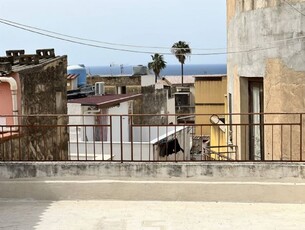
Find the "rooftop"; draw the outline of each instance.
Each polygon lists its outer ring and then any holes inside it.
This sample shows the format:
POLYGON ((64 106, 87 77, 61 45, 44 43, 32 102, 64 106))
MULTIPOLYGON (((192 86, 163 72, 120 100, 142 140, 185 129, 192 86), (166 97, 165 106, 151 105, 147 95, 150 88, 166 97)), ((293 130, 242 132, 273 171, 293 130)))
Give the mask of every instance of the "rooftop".
POLYGON ((53 59, 56 58, 54 49, 38 49, 37 51, 36 49, 36 54, 25 54, 25 50, 7 50, 6 52, 6 56, 0 56, 0 72, 6 74, 8 74, 13 71, 13 72, 17 72, 34 66, 48 62, 53 59))
POLYGON ((127 101, 136 99, 142 96, 142 94, 112 94, 110 95, 98 95, 81 98, 69 100, 68 103, 76 103, 88 106, 94 106, 98 105, 99 106, 106 107, 113 106, 113 105, 127 101))
POLYGON ((194 78, 216 78, 227 77, 227 74, 213 74, 209 75, 195 75, 194 78))
MULTIPOLYGON (((177 76, 167 76, 163 78, 166 79, 170 84, 175 85, 181 85, 181 75, 177 76)), ((183 76, 183 83, 186 84, 194 84, 195 81, 194 76, 190 75, 187 75, 183 76)))

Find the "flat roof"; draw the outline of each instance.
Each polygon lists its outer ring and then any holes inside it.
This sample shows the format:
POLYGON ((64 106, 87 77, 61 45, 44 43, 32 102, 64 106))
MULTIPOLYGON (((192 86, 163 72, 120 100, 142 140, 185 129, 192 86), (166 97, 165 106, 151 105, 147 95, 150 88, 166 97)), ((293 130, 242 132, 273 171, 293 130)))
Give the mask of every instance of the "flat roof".
POLYGON ((220 77, 218 78, 223 77, 227 77, 227 74, 210 74, 208 75, 195 75, 194 78, 213 78, 220 77))
POLYGON ((67 58, 67 56, 66 55, 62 56, 56 56, 53 48, 50 49, 40 49, 36 50, 36 53, 32 54, 27 54, 26 55, 25 50, 7 50, 6 52, 6 56, 0 56, 0 63, 2 63, 7 68, 3 71, 8 73, 9 74, 12 72, 19 72, 44 64, 50 63, 56 60, 60 60, 62 58, 67 58))
MULTIPOLYGON (((179 76, 164 76, 163 78, 167 80, 170 84, 175 85, 180 85, 182 83, 181 76, 181 75, 179 76)), ((190 75, 185 75, 184 77, 183 75, 183 80, 184 84, 194 84, 195 81, 194 76, 190 75)))
POLYGON ((131 100, 134 100, 141 97, 143 95, 141 94, 113 94, 109 95, 96 95, 90 96, 83 98, 74 99, 68 100, 68 103, 77 103, 82 105, 93 106, 107 107, 112 106, 116 104, 131 100))

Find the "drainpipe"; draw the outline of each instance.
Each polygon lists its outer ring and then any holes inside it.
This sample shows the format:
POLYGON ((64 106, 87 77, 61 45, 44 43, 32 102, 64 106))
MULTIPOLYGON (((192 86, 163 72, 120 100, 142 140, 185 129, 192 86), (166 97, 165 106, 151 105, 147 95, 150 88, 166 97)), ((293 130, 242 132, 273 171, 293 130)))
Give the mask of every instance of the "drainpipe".
MULTIPOLYGON (((17 83, 15 79, 11 77, 0 77, 0 83, 3 82, 9 83, 10 85, 10 89, 12 94, 13 112, 13 117, 14 125, 18 126, 18 114, 17 97, 17 83)), ((15 127, 9 130, 10 131, 17 131, 18 129, 18 127, 15 127)))

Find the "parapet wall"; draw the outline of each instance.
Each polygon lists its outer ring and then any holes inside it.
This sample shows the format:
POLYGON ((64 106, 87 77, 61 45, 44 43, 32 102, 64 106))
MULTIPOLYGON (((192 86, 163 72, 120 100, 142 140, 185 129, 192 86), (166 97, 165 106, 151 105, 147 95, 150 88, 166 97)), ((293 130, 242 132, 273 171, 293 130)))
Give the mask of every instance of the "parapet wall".
POLYGON ((254 179, 263 180, 299 179, 301 180, 305 179, 305 163, 274 163, 268 162, 264 163, 242 162, 231 162, 177 163, 128 163, 106 162, 0 162, 0 180, 17 179, 36 179, 77 178, 91 177, 106 179, 129 179, 136 180, 149 179, 158 180, 167 179, 198 180, 202 181, 207 180, 250 180, 254 179))
POLYGON ((304 191, 305 187, 304 179, 305 175, 303 163, 240 163, 218 162, 190 163, 145 163, 75 162, 21 162, 11 163, 1 162, 0 167, 0 199, 63 200, 124 200, 145 201, 149 200, 164 201, 193 201, 216 202, 251 202, 286 203, 305 203, 304 191))

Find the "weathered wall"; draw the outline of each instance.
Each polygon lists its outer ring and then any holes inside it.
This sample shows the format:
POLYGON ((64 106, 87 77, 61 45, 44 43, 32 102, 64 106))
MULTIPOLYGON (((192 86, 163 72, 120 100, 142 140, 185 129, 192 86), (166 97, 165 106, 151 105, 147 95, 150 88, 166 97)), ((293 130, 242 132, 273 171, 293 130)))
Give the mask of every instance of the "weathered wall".
MULTIPOLYGON (((264 112, 305 112, 305 103, 304 98, 305 86, 304 82, 305 70, 304 59, 305 61, 305 42, 303 37, 305 32, 304 16, 283 1, 275 0, 262 0, 258 1, 250 0, 227 0, 228 18, 228 23, 227 27, 228 35, 228 52, 234 52, 229 54, 227 60, 228 82, 228 93, 232 93, 233 103, 233 112, 236 113, 240 112, 244 113, 248 112, 248 83, 247 79, 253 77, 259 77, 263 78, 264 92, 264 112)), ((283 147, 279 145, 271 151, 271 142, 265 138, 265 149, 266 159, 287 159, 288 155, 295 160, 299 158, 299 152, 295 149, 298 143, 295 140, 290 148, 290 142, 288 146, 284 142, 283 147), (281 153, 277 156, 275 152, 281 153), (282 148, 283 152, 279 152, 282 148)), ((297 9, 303 13, 305 10, 305 0, 288 1, 297 9)), ((236 141, 241 145, 247 145, 245 138, 244 131, 240 129, 237 131, 240 138, 236 141)), ((267 118, 264 122, 293 122, 294 120, 274 118, 267 118)), ((288 136, 299 137, 299 128, 293 127, 293 134, 288 136)), ((281 140, 280 131, 273 138, 277 140, 281 140)), ((240 150, 245 148, 244 154, 248 151, 246 146, 240 146, 240 150)), ((233 121, 236 123, 242 122, 242 119, 237 118, 233 121)), ((267 128, 265 135, 270 137, 270 132, 267 128)), ((248 122, 247 118, 244 118, 244 123, 248 122)), ((243 158, 247 156, 240 156, 243 158)))
MULTIPOLYGON (((227 19, 228 23, 236 14, 239 14, 243 12, 272 7, 276 7, 282 4, 286 4, 281 0, 227 0, 227 19)), ((288 2, 292 4, 300 2, 304 2, 304 0, 291 0, 288 2)))
MULTIPOLYGON (((117 87, 126 86, 126 94, 135 94, 142 93, 143 97, 134 101, 133 108, 133 114, 159 114, 167 112, 167 91, 163 89, 161 90, 155 90, 155 85, 143 86, 142 79, 149 76, 116 76, 112 77, 108 76, 107 77, 99 76, 92 76, 87 78, 87 83, 93 84, 96 82, 105 82, 105 90, 106 94, 117 94, 117 87)), ((133 119, 134 124, 163 124, 168 123, 166 118, 162 118, 155 116, 145 116, 147 117, 134 116, 133 119)), ((147 79, 147 84, 149 81, 147 79)))
POLYGON ((25 68, 19 72, 19 77, 21 89, 21 108, 20 115, 25 115, 20 124, 30 127, 23 127, 20 133, 20 138, 8 141, 0 145, 0 158, 8 160, 61 160, 68 159, 68 137, 67 128, 63 127, 53 128, 53 125, 67 125, 67 118, 53 116, 27 117, 26 115, 46 114, 50 115, 63 114, 67 114, 66 72, 67 64, 67 60, 66 55, 44 63, 25 68), (41 127, 31 128, 31 124, 42 125, 41 127))
POLYGON ((167 112, 167 100, 168 96, 167 91, 168 90, 162 89, 155 90, 154 84, 153 86, 142 87, 142 89, 141 93, 143 94, 142 98, 139 99, 135 101, 134 108, 134 114, 151 114, 152 116, 144 116, 140 117, 136 116, 134 118, 134 123, 137 124, 149 124, 153 125, 168 124, 168 119, 165 115, 165 117, 158 116, 162 113, 166 114, 167 112))
MULTIPOLYGON (((305 72, 305 65, 303 64, 305 56, 305 44, 303 39, 293 39, 305 33, 305 29, 304 16, 292 9, 289 5, 283 3, 277 4, 273 7, 269 7, 238 13, 238 3, 235 7, 237 13, 228 22, 228 52, 238 52, 240 53, 228 54, 228 91, 234 95, 238 93, 239 89, 239 85, 234 85, 234 77, 265 77, 268 72, 276 72, 273 66, 266 66, 270 59, 279 59, 286 68, 294 71, 305 72), (247 52, 239 52, 240 51, 249 51, 247 52)), ((305 0, 297 0, 293 6, 302 11, 305 10, 305 0)), ((227 1, 228 9, 232 9, 234 1, 227 1)), ((245 0, 244 3, 253 2, 249 0, 245 0)), ((300 107, 293 108, 299 111, 300 107)), ((236 112, 239 108, 233 108, 236 112)), ((265 88, 270 87, 265 84, 265 88)), ((291 81, 291 85, 295 84, 291 81)), ((288 73, 283 73, 287 76, 288 73)), ((277 97, 277 95, 272 96, 277 97)))
POLYGON ((0 198, 21 199, 56 200, 88 200, 92 199, 127 200, 189 201, 257 202, 298 203, 305 203, 304 192, 305 167, 303 163, 230 163, 226 162, 184 163, 123 163, 97 162, 22 162, 8 163, 0 162, 0 198))
POLYGON ((95 76, 91 76, 87 77, 87 83, 90 84, 94 84, 97 82, 104 82, 105 84, 105 86, 130 86, 137 85, 141 86, 141 76, 107 76, 93 75, 95 76))
POLYGON ((214 181, 221 179, 236 180, 255 179, 263 179, 267 180, 278 179, 284 180, 291 179, 305 179, 305 167, 304 163, 275 163, 266 162, 268 163, 238 162, 201 162, 197 163, 193 162, 187 163, 178 162, 174 163, 127 163, 105 162, 0 162, 0 180, 30 178, 44 179, 49 178, 79 178, 84 177, 107 178, 140 178, 144 179, 153 178, 180 178, 198 180, 211 179, 214 181))
POLYGON ((50 62, 32 67, 33 68, 27 68, 19 72, 20 83, 22 88, 21 95, 22 93, 22 115, 45 114, 67 114, 67 99, 66 90, 67 80, 65 76, 66 72, 67 60, 65 56, 63 57, 51 60, 50 62))

